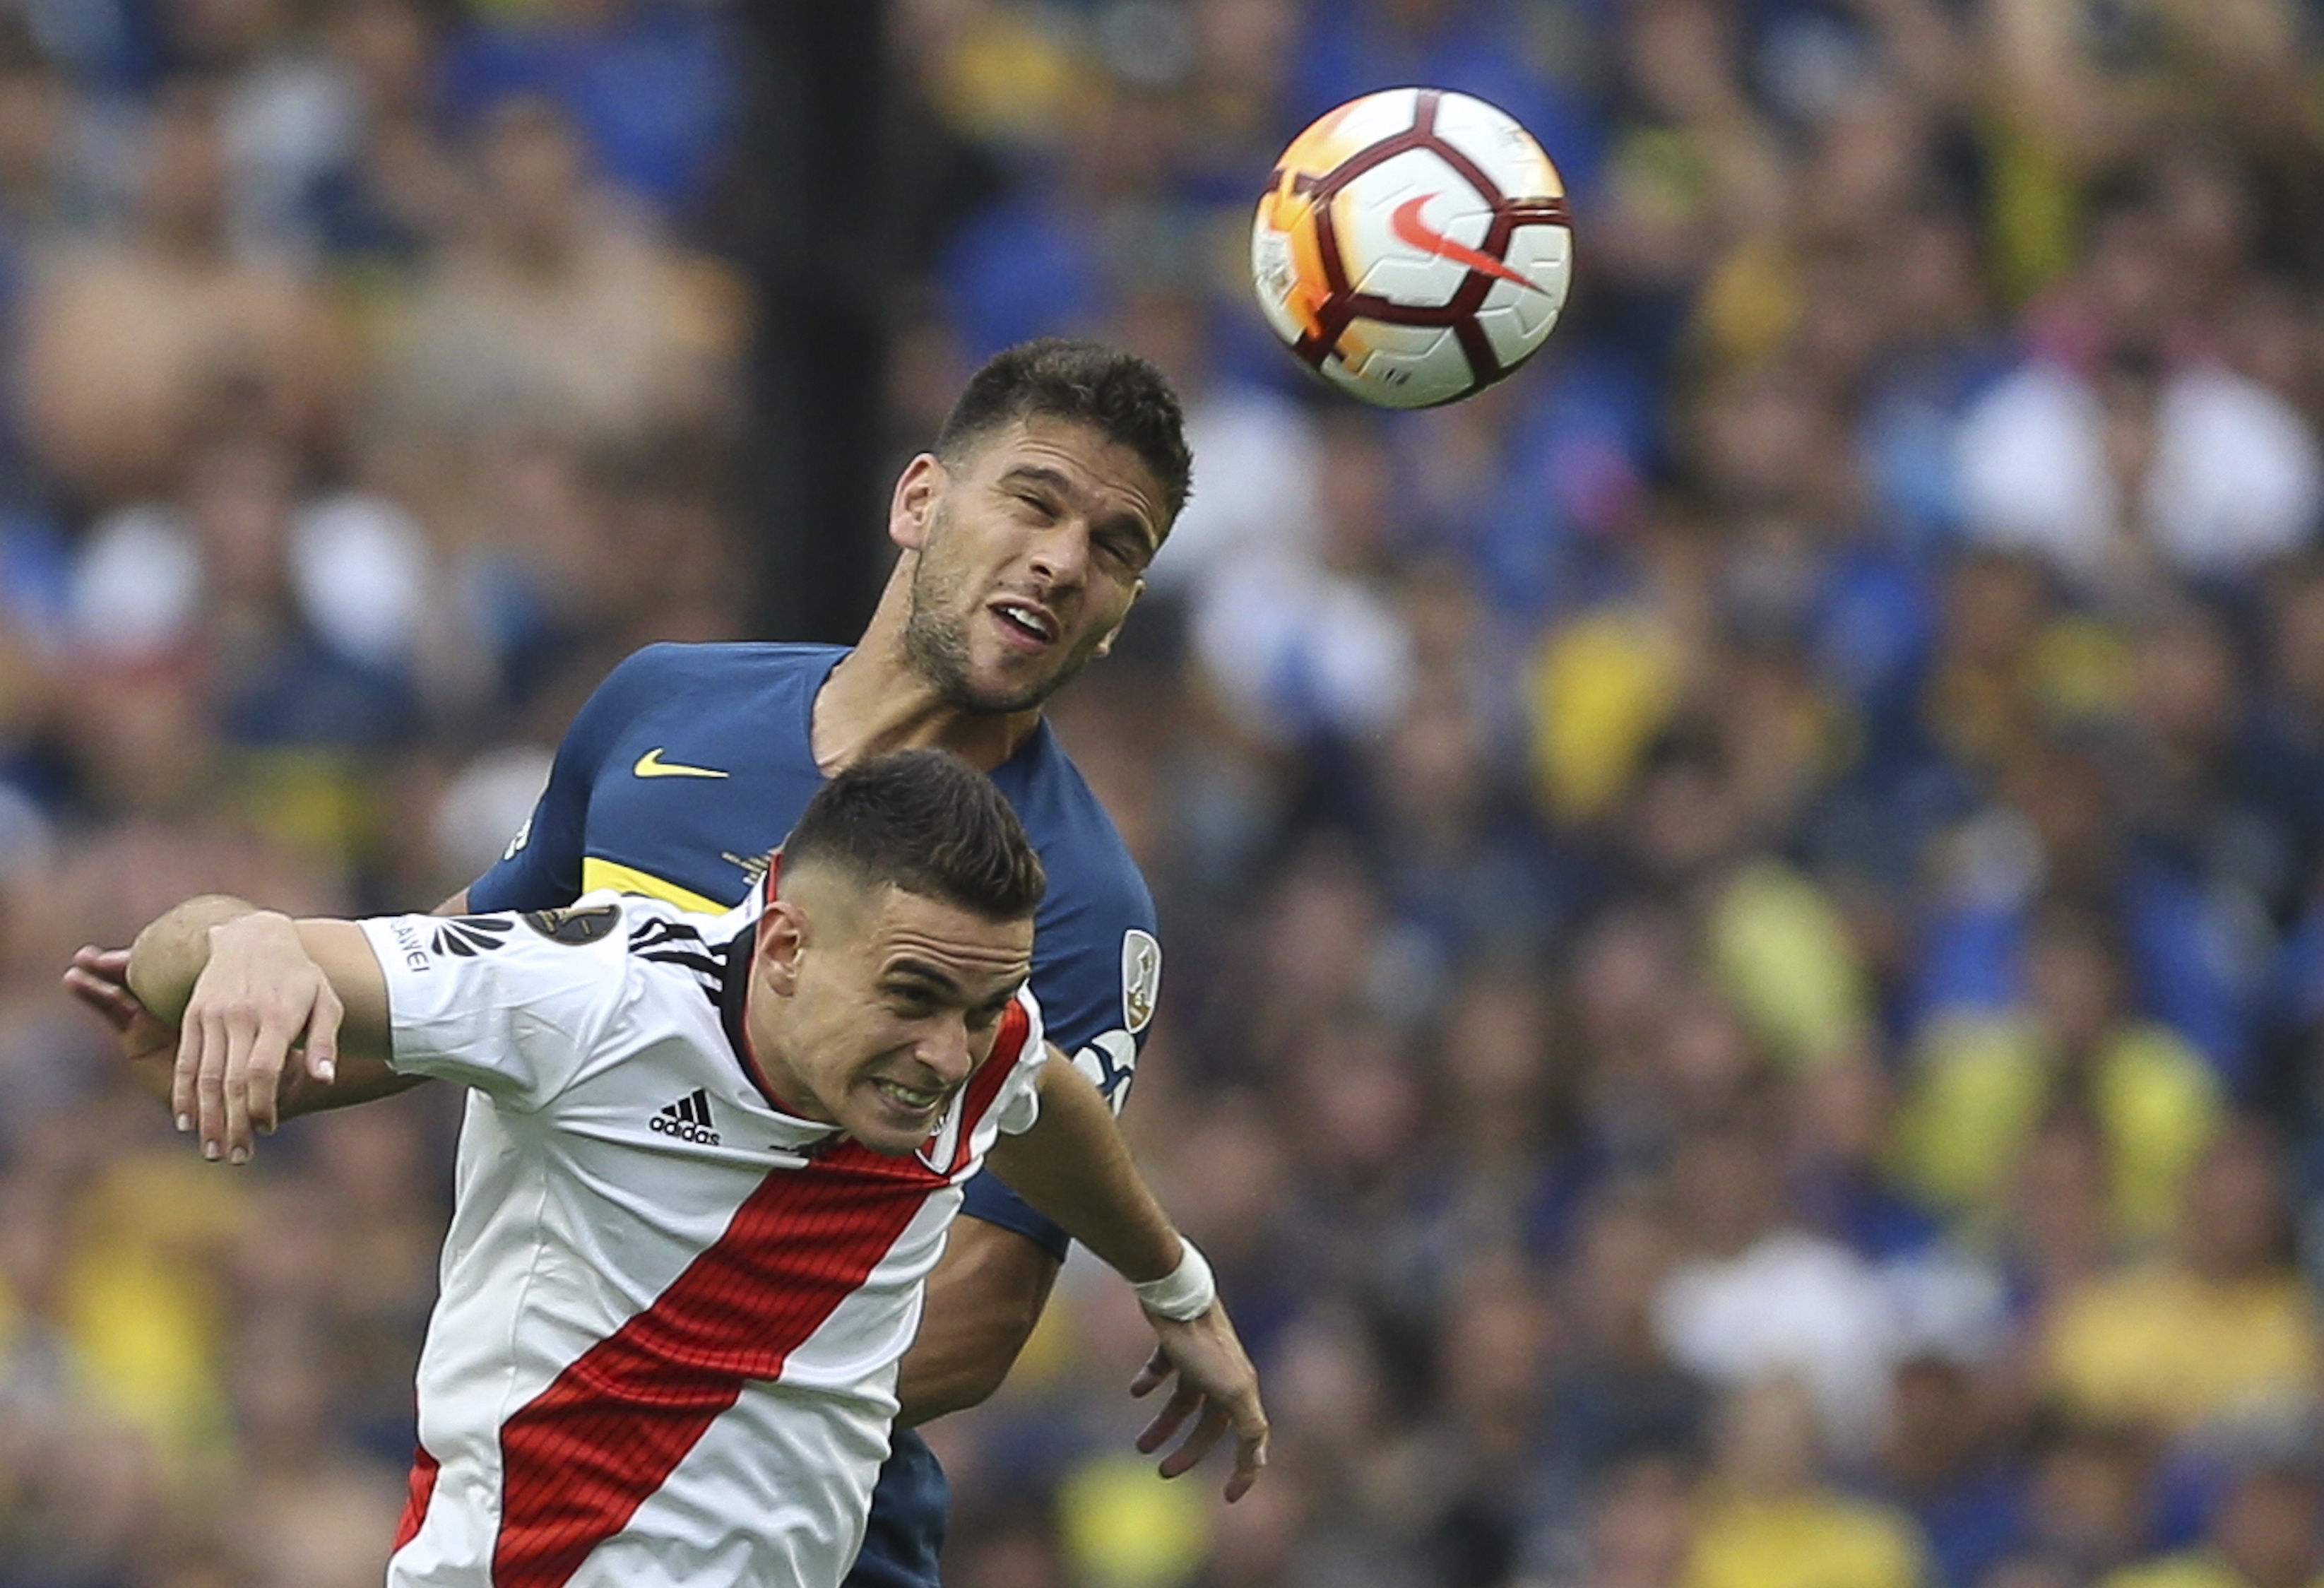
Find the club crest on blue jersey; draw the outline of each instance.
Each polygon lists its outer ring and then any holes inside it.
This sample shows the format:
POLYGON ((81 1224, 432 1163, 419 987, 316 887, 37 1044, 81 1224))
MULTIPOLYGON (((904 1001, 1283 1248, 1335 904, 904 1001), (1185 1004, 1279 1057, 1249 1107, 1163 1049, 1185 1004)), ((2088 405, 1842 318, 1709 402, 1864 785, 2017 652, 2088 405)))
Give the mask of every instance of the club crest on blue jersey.
POLYGON ((1156 1010, 1161 965, 1161 948, 1155 936, 1140 928, 1132 928, 1124 933, 1121 959, 1123 1024, 1133 1036, 1143 1031, 1150 1022, 1156 1010))

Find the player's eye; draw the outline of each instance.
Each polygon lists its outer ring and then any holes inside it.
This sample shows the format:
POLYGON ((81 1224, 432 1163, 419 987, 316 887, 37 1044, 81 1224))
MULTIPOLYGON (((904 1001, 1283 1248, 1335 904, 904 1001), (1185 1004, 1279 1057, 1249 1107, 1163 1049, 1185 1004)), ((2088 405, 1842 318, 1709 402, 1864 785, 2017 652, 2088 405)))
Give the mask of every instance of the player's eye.
POLYGON ((967 1012, 966 1022, 970 1029, 980 1032, 991 1029, 1000 1019, 1005 1008, 1005 1004, 975 1007, 967 1012))
POLYGON ((1045 522, 1054 521, 1057 516, 1057 510, 1054 501, 1038 493, 1030 492, 1018 492, 1016 495, 1019 502, 1029 509, 1037 516, 1045 522))

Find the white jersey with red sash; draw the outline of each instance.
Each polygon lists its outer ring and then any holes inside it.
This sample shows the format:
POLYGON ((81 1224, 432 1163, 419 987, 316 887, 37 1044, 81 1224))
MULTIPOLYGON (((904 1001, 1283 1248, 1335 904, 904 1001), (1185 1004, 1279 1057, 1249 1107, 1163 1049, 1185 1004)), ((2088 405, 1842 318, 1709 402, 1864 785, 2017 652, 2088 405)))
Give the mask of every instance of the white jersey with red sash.
POLYGON ((462 918, 401 917, 363 923, 389 981, 394 1068, 472 1087, 459 1147, 456 1206, 419 1376, 420 1454, 389 1574, 390 1588, 721 1588, 727 1584, 838 1585, 854 1557, 894 1412, 896 1366, 917 1330, 923 1289, 968 1180, 998 1134, 1031 1126, 1043 1048, 1038 1008, 1028 992, 1009 1009, 991 1055, 917 1155, 887 1158, 787 1112, 760 1087, 742 1023, 758 894, 725 917, 707 918, 635 897, 589 895, 570 909, 462 918))

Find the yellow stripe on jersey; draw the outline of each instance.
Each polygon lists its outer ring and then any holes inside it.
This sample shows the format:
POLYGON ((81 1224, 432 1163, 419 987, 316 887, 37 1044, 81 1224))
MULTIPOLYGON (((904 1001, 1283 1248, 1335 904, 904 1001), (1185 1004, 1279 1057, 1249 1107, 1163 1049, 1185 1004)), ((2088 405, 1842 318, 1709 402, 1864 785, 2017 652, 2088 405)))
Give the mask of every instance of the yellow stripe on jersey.
POLYGON ((678 885, 638 870, 594 857, 584 857, 580 887, 583 893, 609 889, 625 893, 643 895, 673 904, 692 913, 724 914, 728 907, 678 885))

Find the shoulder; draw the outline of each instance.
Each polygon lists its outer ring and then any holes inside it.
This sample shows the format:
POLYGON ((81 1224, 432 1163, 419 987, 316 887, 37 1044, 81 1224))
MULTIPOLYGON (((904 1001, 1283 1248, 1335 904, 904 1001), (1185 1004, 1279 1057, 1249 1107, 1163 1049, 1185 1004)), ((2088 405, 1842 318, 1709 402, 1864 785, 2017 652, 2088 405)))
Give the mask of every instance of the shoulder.
POLYGON ((607 674, 581 709, 567 734, 567 743, 580 752, 604 755, 633 728, 676 714, 696 722, 714 723, 765 710, 770 695, 802 687, 828 670, 844 651, 836 647, 775 644, 662 642, 645 647, 629 655, 607 674))
POLYGON ((1038 1000, 1029 985, 1019 988, 1004 1019, 1002 1039, 1013 1061, 1037 1066, 1047 1059, 1046 1024, 1038 1000))
POLYGON ((701 991, 715 994, 723 983, 727 945, 749 923, 740 909, 709 917, 659 899, 602 888, 560 908, 512 913, 515 937, 535 960, 558 960, 571 955, 573 974, 627 980, 634 993, 660 989, 690 1002, 701 991))
POLYGON ((1040 1081, 1048 1054, 1041 1008, 1028 987, 1020 991, 1006 1012, 991 1054, 971 1097, 972 1113, 979 1119, 990 1119, 1001 1132, 1017 1135, 1031 1126, 1038 1115, 1040 1081))
MULTIPOLYGON (((1069 1052, 1114 1035, 1120 1039, 1107 1075, 1125 1074, 1156 1008, 1162 966, 1155 909, 1148 885, 1109 816, 1044 725, 1032 742, 995 777, 1018 810, 1047 872, 1048 887, 1038 918, 1033 979, 1051 1039, 1069 1052)), ((1112 1098, 1120 1096, 1120 1086, 1102 1080, 1112 1098)))
POLYGON ((582 896, 569 906, 535 910, 503 909, 443 919, 418 916, 388 919, 382 926, 407 925, 425 940, 429 952, 437 956, 561 966, 585 976, 600 973, 583 968, 627 952, 626 932, 634 929, 635 906, 643 902, 604 890, 582 896))
POLYGON ((756 893, 724 913, 708 914, 659 898, 604 888, 583 897, 570 911, 534 912, 539 915, 576 914, 588 909, 617 910, 620 923, 614 930, 632 955, 650 957, 666 946, 694 946, 712 954, 722 954, 735 937, 749 930, 756 920, 756 893))
POLYGON ((1076 913, 1152 931, 1154 913, 1150 889, 1114 823, 1046 724, 1042 724, 1026 747, 995 775, 1016 809, 1047 872, 1051 905, 1070 904, 1076 913))
MULTIPOLYGON (((748 925, 739 909, 722 915, 703 915, 659 899, 605 888, 585 894, 567 906, 453 918, 437 924, 437 937, 451 942, 449 952, 463 955, 504 950, 518 950, 524 957, 550 964, 569 963, 577 969, 586 963, 630 957, 651 959, 659 953, 694 951, 713 955, 721 953, 736 932, 748 925)), ((409 918, 426 925, 434 918, 409 918)))
POLYGON ((667 642, 648 645, 631 654, 609 674, 602 688, 685 693, 707 688, 747 688, 785 681, 805 674, 825 672, 845 652, 844 648, 821 645, 735 642, 693 643, 667 642))

